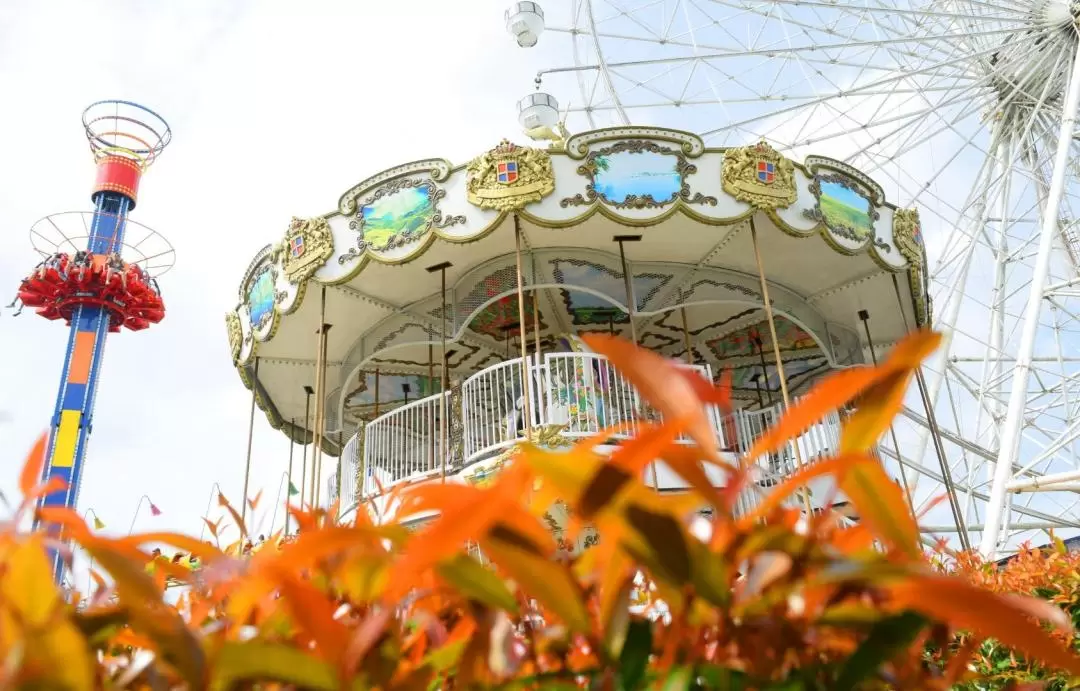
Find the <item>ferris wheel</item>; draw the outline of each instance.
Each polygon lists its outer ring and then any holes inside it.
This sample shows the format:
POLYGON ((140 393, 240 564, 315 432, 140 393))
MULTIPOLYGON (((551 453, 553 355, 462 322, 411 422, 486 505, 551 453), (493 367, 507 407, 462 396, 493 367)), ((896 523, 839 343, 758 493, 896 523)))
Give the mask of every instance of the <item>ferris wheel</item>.
MULTIPOLYGON (((1079 3, 1068 0, 547 0, 515 3, 506 13, 507 27, 522 47, 535 47, 537 92, 522 104, 561 103, 568 130, 629 124, 666 126, 696 132, 711 146, 743 146, 763 139, 795 161, 812 153, 842 160, 873 176, 893 202, 919 208, 929 256, 935 325, 949 334, 946 347, 926 368, 927 392, 937 424, 910 404, 897 424, 899 448, 884 445, 882 451, 917 489, 917 498, 926 505, 953 483, 963 517, 952 530, 988 555, 1023 541, 1046 542, 1044 531, 1055 527, 1064 535, 1080 527, 1080 238, 1076 212, 1080 205, 1080 151, 1075 120, 1080 99, 1079 3)), ((937 507, 921 519, 928 531, 950 531, 937 507)))

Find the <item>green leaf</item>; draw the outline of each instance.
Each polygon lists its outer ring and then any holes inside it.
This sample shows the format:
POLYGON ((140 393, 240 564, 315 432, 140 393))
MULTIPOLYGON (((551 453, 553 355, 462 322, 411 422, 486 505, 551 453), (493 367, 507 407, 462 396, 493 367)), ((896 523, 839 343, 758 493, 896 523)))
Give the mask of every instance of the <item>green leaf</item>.
POLYGON ((661 687, 662 691, 688 691, 693 677, 693 671, 691 667, 685 666, 672 669, 669 673, 667 678, 661 687))
POLYGON ((635 504, 626 507, 626 518, 628 523, 649 548, 655 558, 649 560, 671 584, 682 585, 691 579, 692 567, 687 535, 677 520, 671 515, 652 511, 635 504))
POLYGON ((580 587, 568 568, 506 542, 489 540, 483 544, 496 562, 529 593, 560 617, 571 630, 577 632, 588 632, 590 628, 589 619, 580 587))
POLYGON ((439 564, 436 568, 438 575, 454 586, 462 595, 493 608, 515 614, 518 610, 518 603, 504 582, 492 571, 484 567, 476 560, 464 554, 458 554, 453 559, 439 564))
POLYGON ((743 691, 748 688, 748 678, 745 673, 732 670, 726 667, 717 665, 700 665, 695 670, 697 678, 695 682, 696 688, 711 691, 743 691))
POLYGON ((629 625, 626 640, 623 646, 619 660, 619 681, 621 690, 628 691, 638 688, 643 680, 652 649, 652 624, 646 619, 634 619, 629 625))
POLYGON ((927 622, 923 616, 913 612, 905 612, 899 615, 884 619, 875 624, 864 641, 847 660, 833 688, 839 691, 856 688, 859 682, 874 674, 881 665, 893 657, 897 651, 907 647, 927 622))
POLYGON ((334 691, 341 687, 334 668, 328 663, 288 645, 254 641, 224 643, 217 658, 210 687, 211 691, 224 691, 257 681, 274 681, 298 686, 305 689, 334 691))

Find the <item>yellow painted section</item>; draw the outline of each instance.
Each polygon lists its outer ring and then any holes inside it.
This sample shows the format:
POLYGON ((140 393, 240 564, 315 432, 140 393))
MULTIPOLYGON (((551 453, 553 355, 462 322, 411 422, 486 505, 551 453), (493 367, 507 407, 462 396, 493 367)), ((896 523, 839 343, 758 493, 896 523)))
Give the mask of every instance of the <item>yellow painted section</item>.
POLYGON ((55 467, 72 467, 73 463, 79 431, 79 425, 81 417, 81 411, 63 410, 61 414, 60 422, 56 437, 51 465, 55 467))

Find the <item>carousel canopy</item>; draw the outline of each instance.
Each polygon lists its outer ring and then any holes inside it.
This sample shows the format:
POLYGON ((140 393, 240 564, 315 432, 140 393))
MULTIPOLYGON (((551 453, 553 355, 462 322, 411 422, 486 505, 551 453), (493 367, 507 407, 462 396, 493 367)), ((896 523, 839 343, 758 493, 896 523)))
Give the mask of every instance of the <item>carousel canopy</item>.
POLYGON ((523 328, 529 351, 566 350, 576 333, 610 330, 669 356, 711 366, 714 374, 731 367, 736 400, 749 408, 773 402, 779 389, 772 337, 764 308, 758 258, 775 318, 777 342, 790 388, 796 395, 824 370, 865 363, 871 346, 881 351, 930 318, 918 214, 891 205, 873 179, 841 162, 819 156, 791 162, 764 143, 736 149, 708 149, 694 134, 656 128, 625 127, 581 133, 542 149, 502 143, 463 166, 432 158, 381 171, 344 192, 331 212, 311 220, 293 219, 277 242, 256 254, 241 284, 238 305, 226 315, 232 358, 272 425, 299 440, 308 439, 308 387, 314 387, 320 325, 329 324, 326 355, 326 447, 332 452, 359 420, 438 391, 444 333, 449 378, 463 377, 519 355, 523 328), (518 305, 518 238, 525 305, 518 305))

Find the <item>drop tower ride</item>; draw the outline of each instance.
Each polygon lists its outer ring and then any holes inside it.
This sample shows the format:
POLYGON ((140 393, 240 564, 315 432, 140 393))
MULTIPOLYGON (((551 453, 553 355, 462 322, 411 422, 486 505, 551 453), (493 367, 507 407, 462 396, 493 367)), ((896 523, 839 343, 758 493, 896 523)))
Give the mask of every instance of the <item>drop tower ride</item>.
MULTIPOLYGON (((40 498, 39 507, 77 507, 89 436, 93 427, 93 412, 107 335, 125 328, 137 332, 161 321, 166 310, 155 278, 172 266, 174 253, 167 241, 155 232, 128 219, 128 214, 135 208, 142 174, 158 157, 171 140, 171 130, 163 118, 147 108, 131 102, 113 100, 94 103, 84 111, 82 122, 98 170, 92 193, 93 211, 54 214, 39 221, 31 228, 31 241, 43 260, 21 283, 17 299, 49 320, 63 320, 69 327, 69 337, 53 416, 42 481, 59 478, 66 487, 40 498)), ((51 552, 54 581, 62 581, 64 565, 58 552, 51 552)))

